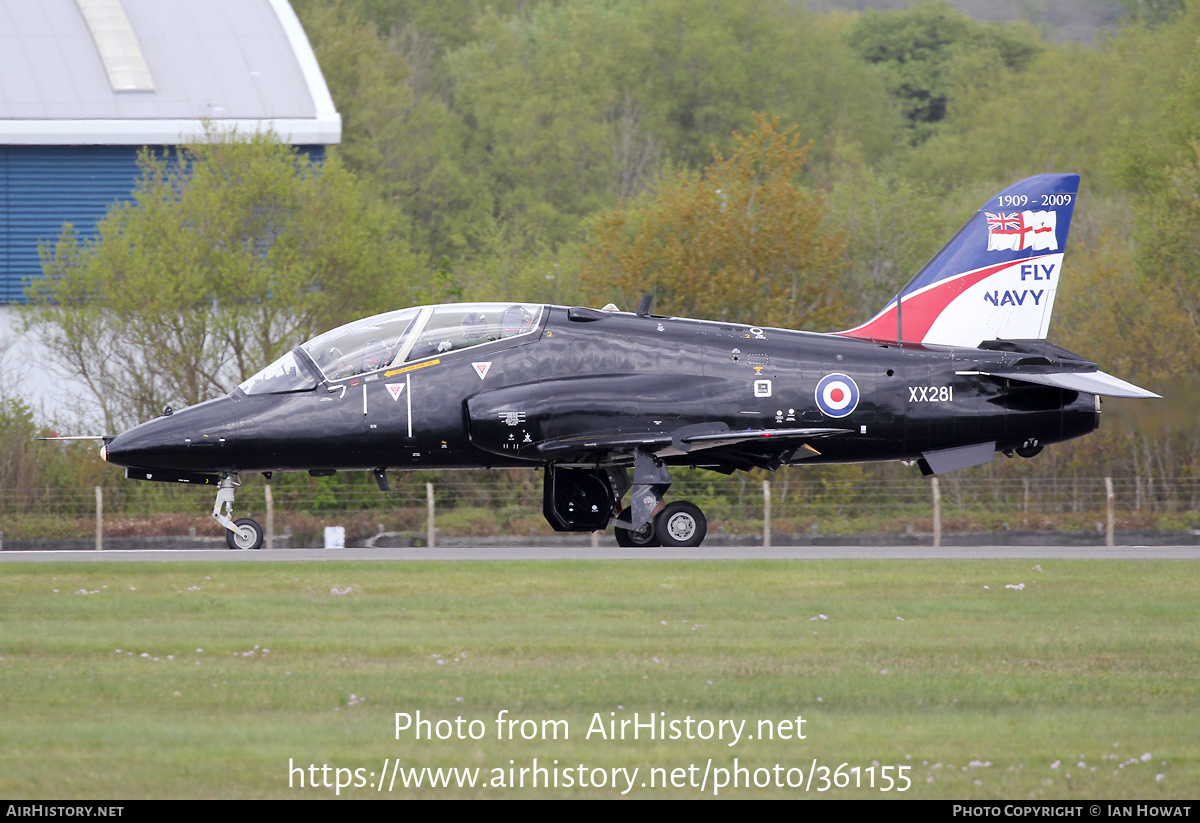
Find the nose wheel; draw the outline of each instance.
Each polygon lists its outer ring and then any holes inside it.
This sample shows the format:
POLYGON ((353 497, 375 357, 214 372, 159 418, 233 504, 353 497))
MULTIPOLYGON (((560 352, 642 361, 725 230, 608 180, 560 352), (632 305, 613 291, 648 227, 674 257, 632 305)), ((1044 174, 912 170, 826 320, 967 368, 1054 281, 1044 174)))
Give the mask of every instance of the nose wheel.
POLYGON ((227 544, 230 549, 245 550, 256 550, 261 548, 264 540, 264 531, 258 522, 249 518, 240 518, 235 523, 236 528, 234 531, 226 530, 226 536, 227 544))

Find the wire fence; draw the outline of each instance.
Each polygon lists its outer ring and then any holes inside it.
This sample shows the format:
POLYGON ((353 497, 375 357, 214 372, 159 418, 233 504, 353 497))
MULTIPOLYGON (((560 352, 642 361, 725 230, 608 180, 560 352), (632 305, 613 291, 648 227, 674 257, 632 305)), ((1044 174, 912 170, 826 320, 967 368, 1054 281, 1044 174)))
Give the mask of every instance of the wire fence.
MULTIPOLYGON (((888 479, 866 476, 830 476, 816 480, 774 475, 768 483, 750 474, 727 478, 700 472, 686 473, 671 486, 668 499, 689 500, 700 506, 709 520, 709 534, 758 534, 795 535, 957 531, 1037 530, 1097 530, 1111 517, 1117 530, 1200 530, 1200 479, 1136 477, 995 478, 949 474, 938 478, 940 509, 935 517, 931 479, 914 476, 888 479)), ((271 508, 273 533, 291 547, 322 545, 325 527, 342 526, 348 545, 380 540, 423 543, 430 538, 536 537, 553 535, 542 515, 541 472, 499 476, 455 471, 429 481, 393 480, 391 490, 381 493, 373 483, 271 488, 269 507, 265 483, 248 484, 239 490, 233 516, 260 519, 271 508)), ((173 537, 221 540, 225 531, 209 516, 215 489, 166 489, 159 497, 97 489, 0 489, 0 549, 33 548, 49 542, 173 537)))

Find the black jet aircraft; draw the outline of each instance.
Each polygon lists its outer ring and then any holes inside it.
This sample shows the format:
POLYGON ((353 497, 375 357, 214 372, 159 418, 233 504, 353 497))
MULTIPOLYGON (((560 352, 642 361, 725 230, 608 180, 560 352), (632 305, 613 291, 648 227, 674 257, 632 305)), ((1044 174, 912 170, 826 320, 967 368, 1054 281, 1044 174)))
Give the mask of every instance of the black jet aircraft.
POLYGON ((1080 179, 1074 174, 1044 174, 1020 182, 992 197, 877 316, 857 328, 825 334, 650 314, 648 298, 636 312, 520 303, 481 303, 408 308, 358 320, 307 341, 240 385, 228 395, 154 419, 106 441, 102 454, 130 478, 217 486, 213 516, 227 529, 230 548, 259 548, 263 531, 253 519, 232 519, 234 493, 244 473, 372 471, 382 491, 388 488, 386 472, 410 469, 542 468, 545 472, 543 511, 556 531, 591 531, 613 526, 621 546, 697 546, 706 536, 706 517, 692 502, 664 502, 675 467, 698 467, 723 472, 809 463, 914 460, 927 475, 991 462, 996 452, 1033 458, 1044 446, 1086 434, 1098 427, 1100 396, 1158 397, 1098 370, 1097 364, 1045 341, 1080 179))

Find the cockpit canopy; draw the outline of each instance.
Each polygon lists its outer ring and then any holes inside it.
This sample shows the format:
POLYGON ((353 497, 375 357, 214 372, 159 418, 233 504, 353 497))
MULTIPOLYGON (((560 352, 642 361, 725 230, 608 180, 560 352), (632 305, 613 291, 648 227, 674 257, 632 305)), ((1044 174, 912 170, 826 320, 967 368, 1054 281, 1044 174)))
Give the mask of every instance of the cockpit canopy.
POLYGON ((455 351, 530 334, 538 330, 544 307, 538 304, 510 303, 469 303, 409 308, 358 320, 324 333, 301 345, 240 385, 241 390, 247 394, 290 392, 314 388, 317 381, 299 361, 297 352, 302 351, 312 360, 326 380, 334 381, 455 351))

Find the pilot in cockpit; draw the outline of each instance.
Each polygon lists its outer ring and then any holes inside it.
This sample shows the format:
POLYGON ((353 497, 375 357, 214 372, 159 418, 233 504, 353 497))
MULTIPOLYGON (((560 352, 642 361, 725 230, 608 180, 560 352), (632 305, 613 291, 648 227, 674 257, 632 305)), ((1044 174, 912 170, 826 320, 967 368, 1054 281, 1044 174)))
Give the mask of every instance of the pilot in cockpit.
POLYGON ((380 336, 371 340, 363 349, 360 373, 376 370, 390 365, 394 352, 380 336))
POLYGON ((500 335, 502 339, 516 336, 528 332, 533 320, 533 315, 521 305, 513 305, 504 310, 501 316, 501 328, 500 335))
POLYGON ((471 347, 495 339, 494 334, 489 335, 487 316, 481 312, 468 312, 461 321, 461 330, 462 348, 471 347))

